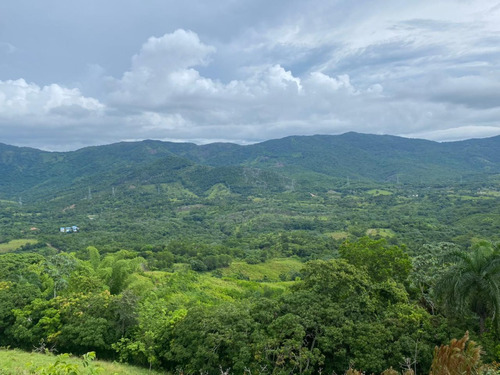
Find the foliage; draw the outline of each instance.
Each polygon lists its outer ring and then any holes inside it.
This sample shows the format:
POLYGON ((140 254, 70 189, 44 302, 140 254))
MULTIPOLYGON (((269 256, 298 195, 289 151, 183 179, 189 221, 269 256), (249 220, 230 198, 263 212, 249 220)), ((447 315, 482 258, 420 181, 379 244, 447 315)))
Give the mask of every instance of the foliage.
POLYGON ((76 364, 72 363, 68 363, 69 355, 67 354, 62 354, 56 357, 56 359, 54 363, 47 366, 42 366, 40 367, 32 365, 30 367, 30 373, 42 375, 94 375, 99 374, 102 370, 102 368, 93 366, 92 362, 95 358, 95 352, 90 352, 83 355, 82 359, 82 363, 83 369, 76 364))
POLYGON ((367 272, 374 281, 381 282, 391 278, 398 282, 404 282, 408 278, 411 268, 411 261, 403 246, 402 248, 394 245, 388 246, 385 239, 373 240, 368 237, 363 237, 355 242, 351 242, 347 241, 342 244, 339 250, 340 255, 350 263, 358 267, 365 268, 367 272))
POLYGON ((484 241, 477 244, 468 252, 454 251, 449 256, 455 259, 454 265, 450 267, 437 284, 436 292, 442 299, 445 308, 462 316, 470 312, 475 313, 479 318, 479 331, 482 335, 486 329, 486 318, 494 319, 496 329, 500 328, 500 321, 499 317, 500 311, 500 248, 484 241))
POLYGON ((91 360, 92 355, 88 352, 85 356, 86 360, 82 357, 55 356, 55 355, 30 352, 25 352, 18 350, 12 350, 0 349, 0 364, 1 362, 0 374, 5 375, 26 375, 31 373, 31 370, 42 369, 46 370, 52 366, 53 367, 56 360, 63 362, 67 365, 74 365, 78 370, 80 374, 88 375, 93 373, 102 374, 137 375, 154 375, 159 373, 136 367, 122 364, 94 359, 91 360), (87 368, 83 363, 86 362, 87 368))
POLYGON ((430 375, 475 375, 480 373, 480 366, 481 348, 473 341, 469 341, 469 334, 467 331, 461 340, 452 339, 449 345, 443 345, 435 348, 432 364, 430 371, 430 375))
MULTIPOLYGON (((296 285, 294 293, 285 296, 285 311, 298 315, 306 333, 304 341, 312 350, 317 347, 325 358, 323 365, 325 370, 343 371, 351 363, 368 371, 381 371, 389 365, 397 366, 402 359, 410 356, 413 349, 408 343, 420 341, 423 349, 429 346, 430 335, 423 333, 430 328, 430 320, 426 312, 408 303, 407 295, 402 285, 395 284, 391 287, 373 284, 365 270, 356 268, 343 259, 329 262, 316 261, 308 263, 302 272, 303 280, 296 285), (385 288, 390 293, 381 293, 381 288, 385 288)), ((419 364, 425 366, 426 359, 421 356, 419 364)))

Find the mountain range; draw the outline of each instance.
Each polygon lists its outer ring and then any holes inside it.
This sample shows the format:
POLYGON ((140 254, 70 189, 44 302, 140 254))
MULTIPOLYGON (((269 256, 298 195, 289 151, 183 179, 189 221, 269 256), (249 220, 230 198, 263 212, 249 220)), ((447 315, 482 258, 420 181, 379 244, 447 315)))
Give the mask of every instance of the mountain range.
POLYGON ((448 184, 463 181, 487 182, 500 177, 500 136, 490 138, 441 143, 417 139, 409 139, 395 136, 362 134, 350 132, 340 135, 293 136, 245 146, 228 143, 215 143, 203 145, 146 140, 138 142, 124 142, 102 146, 94 146, 67 152, 51 152, 30 148, 0 144, 0 199, 12 199, 22 196, 32 199, 49 199, 61 194, 81 193, 91 187, 94 191, 107 190, 112 187, 175 183, 180 183, 186 188, 199 194, 218 184, 223 184, 236 192, 244 193, 259 190, 283 191, 293 189, 330 189, 349 182, 416 184, 448 184))

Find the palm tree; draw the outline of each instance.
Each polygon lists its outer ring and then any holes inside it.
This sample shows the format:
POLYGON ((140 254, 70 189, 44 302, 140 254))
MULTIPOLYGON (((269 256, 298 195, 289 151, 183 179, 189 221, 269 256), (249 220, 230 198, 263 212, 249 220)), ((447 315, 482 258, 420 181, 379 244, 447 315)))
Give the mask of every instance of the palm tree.
POLYGON ((496 329, 500 328, 500 246, 493 246, 490 242, 483 241, 474 246, 470 252, 454 251, 449 254, 448 261, 452 260, 454 263, 437 282, 435 290, 437 294, 441 298, 446 310, 464 316, 468 312, 474 312, 479 318, 480 336, 485 332, 486 319, 491 317, 496 329))

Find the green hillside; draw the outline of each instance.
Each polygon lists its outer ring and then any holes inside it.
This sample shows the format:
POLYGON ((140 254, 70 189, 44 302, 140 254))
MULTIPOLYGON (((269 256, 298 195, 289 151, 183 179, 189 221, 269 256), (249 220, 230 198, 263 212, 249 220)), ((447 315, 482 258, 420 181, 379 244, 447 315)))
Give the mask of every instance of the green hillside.
POLYGON ((246 194, 261 190, 278 191, 317 188, 329 190, 333 186, 339 187, 348 181, 409 184, 445 184, 453 182, 486 181, 500 174, 500 162, 499 157, 500 137, 445 143, 395 137, 348 133, 338 136, 296 136, 245 146, 217 143, 200 146, 188 144, 154 141, 119 143, 105 146, 89 147, 73 152, 46 152, 33 149, 9 146, 0 144, 0 198, 16 199, 20 196, 33 200, 51 197, 57 194, 85 194, 89 187, 95 191, 110 190, 117 187, 179 182, 186 188, 199 195, 217 184, 223 184, 238 192, 246 194))
POLYGON ((338 136, 317 135, 313 136, 293 136, 248 146, 240 146, 225 144, 213 144, 197 147, 171 148, 172 152, 197 162, 212 165, 224 165, 228 163, 251 165, 293 172, 298 170, 318 172, 333 177, 355 177, 377 181, 396 181, 396 175, 400 175, 401 182, 412 183, 423 181, 427 183, 441 182, 450 179, 485 173, 500 173, 498 150, 500 146, 500 137, 445 143, 397 137, 361 134, 351 132, 338 136))

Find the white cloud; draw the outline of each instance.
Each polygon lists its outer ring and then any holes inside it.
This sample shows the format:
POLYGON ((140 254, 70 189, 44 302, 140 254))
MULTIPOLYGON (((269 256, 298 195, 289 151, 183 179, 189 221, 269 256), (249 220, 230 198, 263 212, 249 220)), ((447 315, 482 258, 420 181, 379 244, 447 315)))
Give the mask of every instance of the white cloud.
POLYGON ((189 96, 196 92, 202 92, 211 93, 217 90, 217 84, 210 79, 202 77, 192 67, 208 64, 210 54, 215 53, 215 48, 201 43, 197 35, 193 32, 180 29, 170 34, 166 34, 160 38, 152 37, 143 45, 139 53, 132 58, 132 65, 130 71, 125 72, 120 80, 111 79, 112 91, 109 96, 111 102, 117 105, 126 105, 150 108, 159 108, 183 96, 189 96))
POLYGON ((366 112, 356 107, 367 108, 371 106, 363 100, 379 100, 383 91, 382 85, 375 84, 363 89, 355 88, 347 73, 334 77, 321 72, 313 72, 301 78, 276 63, 245 67, 241 79, 223 83, 203 76, 192 66, 204 62, 213 49, 203 44, 193 32, 179 30, 174 33, 147 42, 133 59, 131 69, 119 80, 114 80, 114 91, 109 95, 116 108, 133 107, 135 114, 129 119, 145 132, 155 129, 158 138, 190 139, 198 138, 239 139, 254 141, 294 134, 332 133, 351 130, 354 125, 352 115, 366 112), (172 69, 172 63, 161 64, 162 56, 167 53, 170 59, 177 54, 174 48, 181 48, 180 58, 172 69), (178 40, 187 39, 190 43, 179 43, 178 40), (148 58, 143 58, 147 46, 148 58))
MULTIPOLYGON (((350 81, 349 75, 345 74, 341 75, 336 78, 332 77, 320 72, 311 72, 310 75, 309 82, 313 88, 322 88, 326 91, 335 91, 342 90, 347 94, 352 95, 356 93, 356 91, 352 85, 350 81)), ((376 86, 381 88, 381 85, 376 86)))
POLYGON ((90 115, 100 113, 104 109, 104 105, 97 100, 92 98, 84 97, 77 88, 70 89, 54 84, 41 87, 33 83, 28 83, 23 79, 14 80, 0 81, 0 119, 21 119, 26 116, 39 121, 44 121, 46 117, 69 108, 77 109, 79 114, 85 113, 90 115))
POLYGON ((79 145, 88 144, 90 138, 81 136, 82 133, 93 133, 93 138, 100 132, 105 115, 105 105, 93 98, 83 96, 79 90, 75 88, 70 89, 54 84, 41 87, 33 83, 28 83, 23 79, 0 81, 0 141, 10 143, 50 149, 72 149, 79 145))

